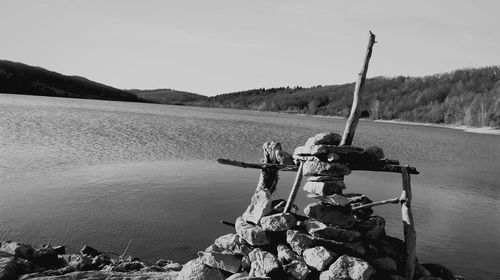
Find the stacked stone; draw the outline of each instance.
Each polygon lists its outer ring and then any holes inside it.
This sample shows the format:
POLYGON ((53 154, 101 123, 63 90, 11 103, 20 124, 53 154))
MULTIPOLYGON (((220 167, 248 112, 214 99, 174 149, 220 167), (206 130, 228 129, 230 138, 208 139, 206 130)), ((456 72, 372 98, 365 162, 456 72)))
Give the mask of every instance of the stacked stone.
MULTIPOLYGON (((348 157, 354 153, 379 159, 383 158, 383 152, 378 148, 370 148, 370 153, 361 148, 351 147, 338 147, 341 137, 333 133, 322 133, 310 138, 305 145, 297 148, 293 157, 296 161, 304 161, 303 173, 308 179, 303 188, 312 197, 319 200, 306 206, 304 210, 306 217, 293 213, 283 213, 284 200, 272 200, 270 190, 264 188, 256 190, 247 209, 235 222, 235 232, 220 237, 194 260, 186 264, 178 279, 294 279, 302 280, 311 279, 331 280, 340 279, 367 280, 372 279, 402 279, 405 256, 405 242, 385 234, 385 220, 381 217, 372 215, 371 209, 352 211, 353 207, 372 202, 367 197, 360 194, 342 193, 346 188, 342 178, 350 173, 348 157), (198 271, 195 277, 191 271, 198 271)), ((418 266, 416 279, 430 275, 423 267, 418 266)))

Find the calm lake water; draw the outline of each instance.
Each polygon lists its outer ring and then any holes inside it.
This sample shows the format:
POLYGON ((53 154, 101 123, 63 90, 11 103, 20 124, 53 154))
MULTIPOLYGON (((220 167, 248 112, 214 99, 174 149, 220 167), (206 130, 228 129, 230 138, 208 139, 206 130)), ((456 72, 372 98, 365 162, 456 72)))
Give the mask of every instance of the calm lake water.
MULTIPOLYGON (((133 103, 0 94, 0 240, 13 240, 36 244, 64 244, 74 252, 86 244, 115 253, 121 253, 132 238, 129 253, 150 261, 162 258, 184 261, 194 257, 197 251, 205 248, 218 236, 233 230, 218 222, 222 219, 232 221, 245 210, 258 180, 259 171, 219 165, 214 161, 218 156, 255 162, 260 158, 262 142, 278 139, 285 150, 291 151, 315 133, 327 131, 342 133, 345 121, 337 119, 257 112, 133 103)), ((500 136, 467 133, 452 129, 384 123, 360 122, 354 144, 361 146, 377 145, 383 148, 387 156, 417 167, 421 174, 411 177, 414 196, 413 206, 417 230, 418 257, 423 262, 434 262, 446 265, 469 279, 499 279, 500 275, 497 267, 500 251, 500 136)), ((400 196, 401 188, 400 174, 355 172, 346 178, 347 191, 365 193, 374 201, 400 196)), ((387 233, 402 238, 399 206, 388 205, 376 208, 375 212, 387 218, 387 233)), ((276 197, 286 198, 293 182, 293 173, 282 172, 276 197)), ((300 191, 297 201, 301 209, 311 201, 300 191)))

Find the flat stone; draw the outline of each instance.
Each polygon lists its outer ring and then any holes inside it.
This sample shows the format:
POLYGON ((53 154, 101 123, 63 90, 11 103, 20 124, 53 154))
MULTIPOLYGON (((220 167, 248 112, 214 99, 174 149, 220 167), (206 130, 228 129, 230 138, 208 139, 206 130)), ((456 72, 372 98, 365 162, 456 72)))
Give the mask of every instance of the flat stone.
POLYGON ((258 247, 248 254, 251 262, 250 276, 254 277, 256 276, 258 277, 269 276, 276 272, 280 270, 280 265, 278 259, 271 253, 263 250, 258 247))
POLYGON ((341 163, 328 163, 319 161, 319 159, 315 159, 308 161, 304 162, 303 167, 303 175, 306 176, 336 176, 336 177, 340 176, 349 175, 351 171, 347 166, 341 163))
POLYGON ((179 273, 176 280, 205 280, 220 279, 221 272, 217 269, 206 265, 202 262, 201 258, 197 258, 186 263, 183 268, 179 273))
POLYGON ((305 207, 304 212, 308 217, 324 223, 328 225, 341 226, 339 227, 347 228, 351 227, 355 222, 353 213, 350 206, 345 207, 332 205, 323 203, 312 203, 305 207))
POLYGON ((330 266, 328 270, 321 273, 319 280, 336 280, 340 279, 359 280, 368 280, 372 277, 375 272, 368 262, 364 261, 364 260, 346 255, 342 255, 330 266))
POLYGON ((338 255, 328 250, 322 246, 315 246, 317 247, 309 248, 304 250, 303 255, 305 261, 308 266, 312 267, 318 271, 322 271, 333 262, 333 261, 338 255))
POLYGON ((308 197, 317 199, 324 203, 325 203, 338 206, 345 206, 349 204, 349 199, 341 194, 325 195, 327 196, 322 195, 312 194, 307 194, 308 197))
POLYGON ((286 236, 286 240, 288 244, 289 244, 293 251, 300 255, 302 255, 303 250, 304 250, 313 246, 313 238, 310 236, 304 233, 302 233, 296 230, 288 230, 286 236))
POLYGON ((233 233, 232 233, 221 236, 214 241, 214 243, 216 246, 224 251, 228 251, 234 253, 244 255, 246 255, 252 250, 244 239, 238 235, 233 233))
POLYGON ((255 246, 267 245, 270 241, 265 231, 261 227, 257 225, 253 225, 244 221, 240 216, 236 221, 235 224, 236 233, 245 240, 248 244, 255 246))
POLYGON ((330 239, 334 240, 339 241, 351 242, 361 237, 361 233, 357 231, 344 229, 342 228, 328 226, 321 222, 314 220, 307 220, 303 222, 303 224, 309 234, 315 237, 330 239))
POLYGON ((290 229, 296 225, 296 220, 294 216, 290 213, 278 213, 280 214, 276 214, 268 216, 263 217, 260 222, 262 229, 266 231, 285 231, 289 229, 290 229))
POLYGON ((269 214, 272 210, 271 206, 272 202, 271 197, 271 192, 266 189, 262 189, 255 192, 251 199, 250 205, 248 206, 246 210, 243 214, 242 217, 245 221, 250 222, 254 224, 258 224, 261 218, 269 214))
POLYGON ((376 161, 384 159, 385 157, 383 150, 379 147, 377 146, 373 146, 366 149, 366 153, 372 160, 376 161))
POLYGON ((304 184, 303 189, 305 191, 309 193, 325 196, 342 193, 342 190, 346 188, 345 184, 343 181, 339 180, 333 180, 331 181, 326 181, 318 182, 308 181, 304 184))
POLYGON ((0 251, 3 252, 8 253, 17 257, 28 259, 32 257, 34 253, 34 248, 30 245, 17 242, 2 242, 0 246, 0 251))
POLYGON ((201 259, 204 264, 216 268, 233 273, 239 272, 241 265, 241 259, 232 254, 224 253, 211 252, 209 253, 204 253, 201 259))
POLYGON ((392 271, 396 271, 397 269, 397 265, 395 261, 389 257, 380 257, 382 258, 377 258, 372 260, 371 263, 376 270, 392 271))
POLYGON ((296 260, 295 260, 290 263, 285 265, 284 264, 284 268, 285 272, 289 273, 294 279, 301 280, 305 280, 311 272, 311 271, 307 265, 304 261, 296 260))
POLYGON ((331 181, 334 180, 342 180, 342 177, 324 176, 310 176, 309 178, 308 176, 308 181, 315 182, 331 181))
POLYGON ((317 134, 314 136, 309 138, 306 142, 305 146, 320 145, 322 144, 333 145, 337 146, 340 143, 342 136, 336 133, 331 132, 327 132, 325 133, 321 133, 317 134))

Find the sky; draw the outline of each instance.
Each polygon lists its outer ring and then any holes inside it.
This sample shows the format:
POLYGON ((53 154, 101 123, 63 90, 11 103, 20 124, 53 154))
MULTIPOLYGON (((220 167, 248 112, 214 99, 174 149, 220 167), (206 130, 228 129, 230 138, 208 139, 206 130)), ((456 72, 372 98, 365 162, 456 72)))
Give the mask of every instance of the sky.
POLYGON ((67 75, 77 75, 121 89, 138 88, 142 89, 169 88, 210 95, 264 87, 329 85, 354 82, 361 68, 367 44, 369 30, 376 34, 377 39, 367 77, 404 75, 420 76, 451 71, 462 68, 500 65, 500 1, 465 1, 459 0, 431 1, 425 0, 415 1, 391 0, 365 1, 226 0, 133 1, 89 0, 56 0, 10 1, 0 0, 0 22, 2 38, 0 42, 0 58, 38 66, 67 75))

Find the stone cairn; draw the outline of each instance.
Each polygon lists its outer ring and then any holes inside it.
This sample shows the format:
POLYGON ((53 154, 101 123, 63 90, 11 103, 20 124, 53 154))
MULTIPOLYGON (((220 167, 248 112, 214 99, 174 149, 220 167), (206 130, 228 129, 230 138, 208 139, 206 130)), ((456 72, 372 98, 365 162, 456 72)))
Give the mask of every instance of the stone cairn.
POLYGON ((177 279, 319 279, 323 280, 344 279, 364 280, 373 279, 442 279, 435 277, 414 258, 413 265, 413 274, 409 278, 407 273, 408 245, 404 241, 386 234, 385 229, 385 220, 381 217, 373 214, 371 207, 388 203, 405 203, 408 198, 404 196, 379 202, 373 202, 363 194, 345 193, 344 176, 349 175, 352 170, 367 170, 396 172, 419 174, 414 168, 399 166, 397 161, 385 159, 382 149, 374 146, 366 149, 350 146, 338 146, 342 137, 334 133, 322 133, 308 139, 304 146, 297 147, 292 157, 281 149, 281 144, 274 142, 264 144, 264 158, 261 164, 255 164, 219 159, 219 163, 262 169, 258 185, 245 212, 234 222, 235 232, 218 237, 205 251, 199 253, 199 257, 185 264, 177 279), (272 198, 278 179, 278 170, 292 171, 299 170, 295 184, 300 185, 301 174, 309 178, 302 188, 309 196, 317 201, 306 206, 303 211, 305 216, 298 214, 297 209, 293 202, 295 195, 293 190, 288 201, 272 198), (285 202, 291 205, 288 210, 285 202))

